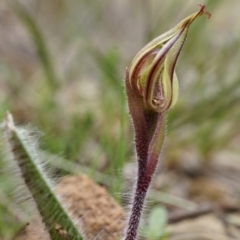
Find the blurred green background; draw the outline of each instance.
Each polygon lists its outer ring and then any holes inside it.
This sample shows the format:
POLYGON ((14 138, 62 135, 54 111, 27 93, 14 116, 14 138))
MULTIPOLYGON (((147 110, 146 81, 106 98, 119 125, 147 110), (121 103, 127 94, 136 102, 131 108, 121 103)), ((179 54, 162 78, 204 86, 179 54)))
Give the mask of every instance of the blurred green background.
MULTIPOLYGON (((239 154, 240 128, 240 76, 239 72, 240 50, 240 11, 240 0, 210 0, 201 2, 194 0, 167 0, 138 0, 134 1, 120 0, 93 1, 81 0, 53 0, 49 1, 33 0, 2 0, 0 4, 0 119, 3 119, 7 110, 11 111, 17 124, 32 124, 41 134, 41 149, 84 167, 88 167, 101 173, 109 175, 118 180, 116 187, 115 181, 109 188, 112 194, 122 188, 122 170, 127 162, 133 161, 133 136, 124 93, 124 80, 125 70, 136 53, 150 40, 171 28, 181 20, 199 9, 197 4, 206 4, 213 17, 209 21, 204 15, 192 25, 185 45, 178 61, 177 70, 180 87, 180 95, 178 103, 168 114, 168 134, 164 152, 164 158, 169 167, 173 167, 184 159, 194 158, 200 165, 207 163, 223 150, 239 154)), ((5 236, 9 235, 7 226, 12 224, 13 219, 2 214, 7 208, 5 199, 0 196, 0 232, 4 231, 5 236)), ((3 195, 7 180, 4 176, 0 180, 0 193, 3 195)), ((97 174, 91 174, 95 178, 97 174)))

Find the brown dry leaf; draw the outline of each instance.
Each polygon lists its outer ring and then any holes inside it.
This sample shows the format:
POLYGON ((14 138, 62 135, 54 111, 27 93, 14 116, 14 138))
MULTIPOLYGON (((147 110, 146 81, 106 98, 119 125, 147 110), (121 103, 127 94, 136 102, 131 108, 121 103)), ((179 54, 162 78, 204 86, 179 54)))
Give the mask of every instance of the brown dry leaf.
POLYGON ((173 224, 168 226, 168 230, 171 234, 168 240, 216 240, 214 239, 223 240, 229 240, 233 238, 228 237, 226 234, 224 226, 220 220, 212 214, 208 214, 197 218, 188 220, 182 221, 176 224, 173 224))
POLYGON ((230 202, 229 197, 230 193, 227 188, 227 187, 222 184, 221 184, 214 179, 205 177, 206 178, 198 178, 192 181, 189 188, 189 194, 195 201, 200 202, 212 202, 214 203, 225 204, 230 202))

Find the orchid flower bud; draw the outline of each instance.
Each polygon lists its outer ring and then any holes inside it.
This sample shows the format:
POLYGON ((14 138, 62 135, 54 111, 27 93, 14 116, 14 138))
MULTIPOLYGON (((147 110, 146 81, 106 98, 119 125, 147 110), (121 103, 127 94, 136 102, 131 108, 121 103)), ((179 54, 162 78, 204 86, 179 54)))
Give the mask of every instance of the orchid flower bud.
POLYGON ((193 21, 201 15, 206 14, 210 18, 211 14, 205 10, 205 5, 200 5, 200 10, 186 18, 169 31, 159 36, 144 47, 134 58, 129 68, 126 72, 126 77, 125 81, 129 110, 133 124, 135 136, 136 159, 138 162, 138 173, 132 205, 124 238, 124 240, 137 240, 138 230, 147 193, 149 187, 156 168, 165 138, 166 112, 176 103, 178 96, 178 82, 175 70, 177 60, 187 36, 189 27, 193 21))
POLYGON ((169 31, 161 35, 153 40, 142 49, 139 52, 135 57, 129 67, 129 77, 130 85, 135 93, 142 98, 145 108, 161 113, 165 112, 173 106, 174 106, 178 98, 178 80, 175 71, 176 62, 186 39, 189 27, 194 20, 203 14, 207 14, 209 19, 211 15, 209 12, 205 11, 205 5, 200 5, 200 10, 186 18, 169 31))

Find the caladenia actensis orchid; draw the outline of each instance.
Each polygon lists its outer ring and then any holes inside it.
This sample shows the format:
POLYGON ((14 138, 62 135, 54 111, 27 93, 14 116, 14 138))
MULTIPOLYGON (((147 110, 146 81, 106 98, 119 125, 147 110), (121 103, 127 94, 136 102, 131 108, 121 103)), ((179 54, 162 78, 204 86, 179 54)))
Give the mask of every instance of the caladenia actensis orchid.
POLYGON ((201 15, 205 14, 210 18, 210 13, 206 11, 204 5, 200 5, 200 10, 186 18, 169 31, 161 35, 152 41, 143 48, 139 52, 134 58, 126 72, 126 90, 129 108, 132 119, 135 135, 135 142, 136 154, 138 165, 138 174, 134 192, 132 205, 124 238, 126 240, 134 240, 137 238, 139 225, 147 192, 157 165, 164 141, 165 135, 165 130, 166 114, 169 109, 175 105, 178 97, 178 80, 175 71, 176 62, 181 51, 187 36, 188 30, 192 22, 201 15))

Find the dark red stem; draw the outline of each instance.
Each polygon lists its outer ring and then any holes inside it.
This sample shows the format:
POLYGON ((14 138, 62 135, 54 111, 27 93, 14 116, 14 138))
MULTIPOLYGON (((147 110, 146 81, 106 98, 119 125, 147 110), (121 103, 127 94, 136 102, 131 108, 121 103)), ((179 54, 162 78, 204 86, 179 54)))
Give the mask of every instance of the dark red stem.
POLYGON ((138 231, 144 206, 145 201, 150 184, 157 165, 158 160, 162 147, 163 140, 164 136, 165 127, 165 114, 153 112, 153 111, 146 110, 142 104, 142 100, 132 89, 129 83, 128 78, 128 74, 127 72, 126 81, 126 92, 127 92, 129 108, 133 123, 135 135, 135 143, 136 151, 138 162, 138 173, 133 200, 132 206, 124 238, 124 240, 133 240, 137 239, 138 231))
POLYGON ((144 179, 142 179, 138 177, 136 186, 135 191, 134 197, 131 210, 130 215, 127 226, 127 231, 126 231, 124 239, 127 240, 133 240, 137 239, 137 236, 141 218, 145 201, 147 193, 151 180, 151 176, 147 175, 144 179))

